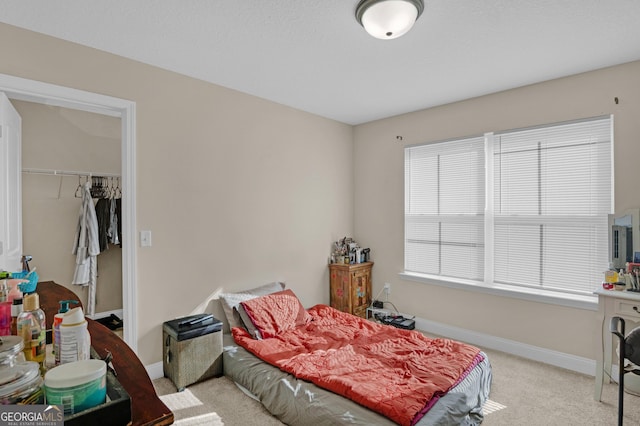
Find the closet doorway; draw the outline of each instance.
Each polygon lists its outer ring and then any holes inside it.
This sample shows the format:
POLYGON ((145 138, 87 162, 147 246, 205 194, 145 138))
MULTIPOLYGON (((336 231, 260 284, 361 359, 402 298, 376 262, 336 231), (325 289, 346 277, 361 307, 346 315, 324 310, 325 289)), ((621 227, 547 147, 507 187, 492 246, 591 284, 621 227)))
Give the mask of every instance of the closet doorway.
MULTIPOLYGON (((136 300, 135 223, 135 103, 130 101, 31 80, 0 74, 0 90, 6 94, 10 100, 23 101, 46 105, 50 107, 58 107, 112 117, 120 121, 120 186, 122 201, 122 235, 127 237, 123 239, 121 249, 122 317, 124 321, 123 340, 137 353, 137 319, 135 313, 136 300)), ((74 155, 70 152, 64 155, 74 155)))
MULTIPOLYGON (((77 295, 88 317, 102 321, 108 319, 107 325, 119 324, 122 317, 122 251, 120 247, 121 234, 110 232, 112 206, 115 226, 118 222, 118 206, 121 201, 121 155, 120 118, 78 110, 13 99, 11 103, 22 118, 22 197, 22 231, 23 253, 33 256, 32 266, 37 267, 42 281, 54 281, 67 287, 77 295), (98 237, 100 254, 96 256, 97 268, 97 282, 94 293, 89 291, 89 286, 73 285, 76 266, 76 255, 69 250, 75 243, 79 213, 85 191, 84 184, 88 182, 91 186, 91 195, 98 220, 98 237)), ((115 332, 122 335, 122 327, 115 332)))

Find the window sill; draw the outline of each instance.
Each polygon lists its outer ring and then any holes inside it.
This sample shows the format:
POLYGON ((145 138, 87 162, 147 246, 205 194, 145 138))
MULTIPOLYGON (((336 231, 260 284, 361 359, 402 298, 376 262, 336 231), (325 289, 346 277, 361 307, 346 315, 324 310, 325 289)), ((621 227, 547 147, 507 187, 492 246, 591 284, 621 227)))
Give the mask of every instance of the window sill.
POLYGON ((465 280, 446 280, 441 277, 427 275, 410 272, 400 272, 400 277, 407 280, 462 290, 513 298, 574 308, 595 311, 598 309, 598 299, 596 295, 565 295, 546 290, 523 288, 516 288, 509 286, 499 284, 487 285, 473 281, 465 280))

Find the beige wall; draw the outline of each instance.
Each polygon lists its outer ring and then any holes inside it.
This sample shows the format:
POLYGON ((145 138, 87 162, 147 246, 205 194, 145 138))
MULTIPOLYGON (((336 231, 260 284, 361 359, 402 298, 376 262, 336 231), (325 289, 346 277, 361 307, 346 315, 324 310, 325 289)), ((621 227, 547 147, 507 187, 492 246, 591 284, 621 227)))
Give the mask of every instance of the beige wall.
POLYGON ((161 361, 161 329, 163 321, 187 314, 217 289, 238 290, 276 280, 285 280, 307 306, 328 301, 328 269, 326 263, 333 241, 353 233, 353 127, 224 88, 102 52, 6 25, 0 24, 1 73, 136 101, 137 115, 137 230, 146 229, 153 231, 153 247, 137 249, 137 283, 138 353, 144 365, 161 361))
MULTIPOLYGON (((367 242, 374 250, 374 295, 386 281, 392 283, 392 299, 400 311, 438 322, 591 359, 595 358, 595 335, 599 332, 594 311, 577 309, 458 290, 403 280, 397 274, 403 270, 403 232, 404 168, 403 146, 489 132, 610 114, 614 114, 615 207, 617 211, 640 206, 640 168, 637 164, 640 154, 640 61, 624 65, 556 80, 364 124, 355 128, 354 168, 355 174, 355 235, 367 242), (396 138, 397 134, 404 137, 400 143, 396 138)), ((568 268, 571 263, 571 253, 566 257, 568 268)))
POLYGON ((461 102, 352 127, 240 93, 81 46, 0 24, 0 72, 132 100, 137 103, 137 228, 153 231, 153 248, 137 249, 138 335, 139 354, 145 365, 161 361, 161 322, 188 313, 216 289, 237 290, 275 280, 285 280, 307 306, 328 301, 327 257, 333 241, 350 234, 372 250, 374 293, 387 281, 393 284, 391 298, 400 310, 439 322, 584 357, 594 358, 595 312, 462 291, 401 280, 398 275, 403 266, 403 145, 612 113, 615 117, 616 210, 640 206, 635 161, 640 155, 640 63, 634 63, 461 102))
MULTIPOLYGON (((35 103, 13 100, 12 103, 22 118, 22 167, 26 169, 40 169, 120 174, 121 166, 121 126, 119 118, 35 103)), ((87 287, 67 285, 72 281, 75 265, 75 257, 71 252, 73 245, 81 199, 74 197, 79 184, 78 177, 32 174, 22 173, 23 227, 23 252, 33 256, 32 267, 36 267, 41 281, 53 281, 64 284, 75 292, 85 307, 87 302, 87 287)), ((118 246, 110 245, 109 249, 98 255, 98 277, 96 293, 96 313, 122 309, 122 251, 118 246)))

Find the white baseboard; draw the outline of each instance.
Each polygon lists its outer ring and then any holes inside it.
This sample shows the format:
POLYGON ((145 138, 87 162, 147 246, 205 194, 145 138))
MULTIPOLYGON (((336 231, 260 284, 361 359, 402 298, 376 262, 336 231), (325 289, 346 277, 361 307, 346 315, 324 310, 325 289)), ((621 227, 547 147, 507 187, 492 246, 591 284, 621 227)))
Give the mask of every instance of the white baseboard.
POLYGON ((548 364, 584 374, 595 376, 595 370, 596 364, 595 360, 564 353, 519 342, 482 333, 472 331, 416 317, 416 328, 425 332, 430 333, 465 342, 482 347, 499 351, 548 364))
MULTIPOLYGON (((588 375, 595 376, 595 360, 568 354, 519 342, 440 323, 415 317, 416 329, 429 333, 461 341, 484 348, 496 350, 540 362, 588 375)), ((145 367, 151 380, 164 377, 163 364, 159 362, 145 367)))
POLYGON ((145 368, 151 380, 153 380, 164 377, 163 364, 162 362, 158 362, 147 366, 145 366, 145 368))

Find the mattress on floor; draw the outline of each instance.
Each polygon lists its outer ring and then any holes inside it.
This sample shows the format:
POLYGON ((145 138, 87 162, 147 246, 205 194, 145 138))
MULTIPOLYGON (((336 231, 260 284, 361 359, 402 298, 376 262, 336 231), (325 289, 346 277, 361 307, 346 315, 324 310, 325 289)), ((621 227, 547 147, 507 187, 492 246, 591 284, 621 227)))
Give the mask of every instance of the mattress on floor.
MULTIPOLYGON (((349 424, 350 425, 394 425, 392 421, 352 401, 303 380, 298 380, 293 376, 261 360, 235 343, 231 334, 224 334, 223 339, 223 370, 225 375, 251 393, 276 417, 284 423, 292 426, 349 424)), ((491 383, 491 366, 485 353, 484 358, 461 382, 440 398, 416 425, 423 426, 438 424, 478 425, 483 421, 482 406, 488 397, 491 383)))

